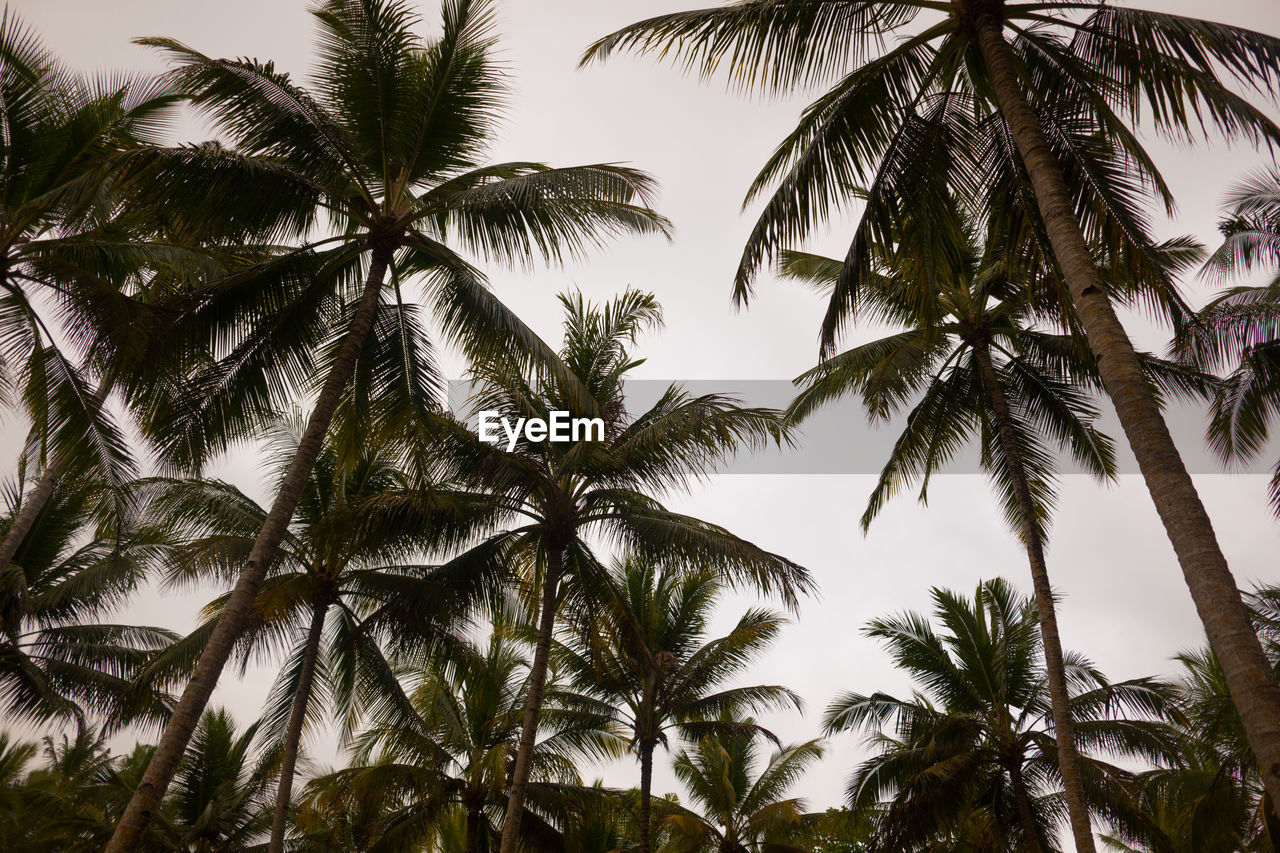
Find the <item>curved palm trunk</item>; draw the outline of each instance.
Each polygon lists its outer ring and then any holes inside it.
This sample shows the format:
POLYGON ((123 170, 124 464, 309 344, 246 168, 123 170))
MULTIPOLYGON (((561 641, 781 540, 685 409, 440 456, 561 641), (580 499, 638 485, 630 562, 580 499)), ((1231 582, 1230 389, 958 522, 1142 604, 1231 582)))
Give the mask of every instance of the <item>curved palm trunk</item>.
POLYGON ((639 853, 650 853, 651 847, 651 792, 655 744, 645 739, 640 745, 640 765, 641 771, 639 817, 639 853))
POLYGON ((548 563, 543 583, 538 630, 534 657, 529 676, 529 688, 526 700, 521 735, 511 779, 499 853, 515 853, 521 817, 525 800, 533 750, 548 668, 550 649, 554 627, 558 589, 564 551, 556 545, 548 548, 548 563))
POLYGON ((1036 116, 1022 92, 1012 51, 1004 39, 999 20, 989 13, 978 19, 976 35, 999 106, 1031 179, 1038 207, 1077 314, 1099 365, 1099 371, 1172 544, 1211 645, 1220 660, 1233 703, 1239 711, 1267 790, 1274 801, 1280 802, 1280 687, 1271 671, 1206 512, 1176 448, 1128 338, 1102 288, 1100 277, 1087 247, 1061 172, 1036 116))
POLYGON ((250 615, 257 592, 291 520, 302 491, 311 472, 344 389, 354 371, 359 352, 372 327, 377 311, 379 296, 391 256, 390 248, 375 248, 361 300, 338 355, 325 382, 273 505, 253 546, 235 588, 226 603, 205 648, 154 753, 141 782, 131 798, 105 853, 133 852, 166 791, 194 729, 216 685, 219 676, 250 615))
POLYGON ((312 688, 323 628, 328 606, 326 601, 317 601, 314 607, 300 670, 297 687, 286 732, 269 848, 269 853, 283 853, 285 832, 293 782, 306 710, 312 688))
MULTIPOLYGON (((33 490, 26 495, 19 511, 0 543, 0 575, 8 568, 44 508, 55 492, 68 460, 57 456, 49 462, 33 490)), ((92 398, 95 410, 101 408, 116 382, 116 376, 110 375, 102 382, 92 398)))
POLYGON ((1007 461, 1009 474, 1017 500, 1023 540, 1030 567, 1042 641, 1060 771, 1065 792, 1069 819, 1077 851, 1092 853, 1095 849, 1075 745, 1062 650, 1053 597, 1043 550, 1043 542, 1022 457, 1018 447, 1011 413, 992 360, 988 344, 978 344, 973 347, 982 380, 991 402, 999 440, 1007 461))

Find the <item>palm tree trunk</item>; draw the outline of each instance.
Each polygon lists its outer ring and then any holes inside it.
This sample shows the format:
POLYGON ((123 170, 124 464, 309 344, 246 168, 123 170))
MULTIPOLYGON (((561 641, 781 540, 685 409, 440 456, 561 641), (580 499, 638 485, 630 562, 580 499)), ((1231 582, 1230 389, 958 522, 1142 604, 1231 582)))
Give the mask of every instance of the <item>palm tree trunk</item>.
POLYGON ((641 771, 639 817, 639 853, 650 853, 651 845, 651 796, 653 765, 653 759, 655 744, 647 740, 643 740, 640 745, 640 765, 641 771))
POLYGON ((521 735, 513 768, 499 853, 515 853, 521 817, 525 800, 532 756, 548 668, 550 649, 554 627, 558 589, 563 557, 563 548, 552 544, 548 549, 547 567, 543 581, 539 623, 534 656, 529 675, 529 687, 525 706, 521 735))
POLYGON ((983 384, 989 396, 1000 442, 1019 509, 1022 537, 1030 566, 1042 640, 1055 736, 1070 825, 1078 853, 1093 853, 1095 849, 1075 745, 1061 643, 1040 530, 1022 456, 1018 446, 1011 413, 992 360, 988 343, 977 343, 973 348, 983 384))
MULTIPOLYGON (((25 539, 55 491, 68 461, 60 456, 50 459, 34 489, 24 497, 20 509, 0 543, 0 576, 9 567, 25 539)), ((95 410, 100 409, 109 395, 117 378, 113 374, 103 380, 92 399, 95 410)))
POLYGON ((464 853, 477 853, 481 820, 480 805, 468 805, 466 813, 464 853))
POLYGON ((274 558, 323 443, 328 427, 346 386, 355 369, 357 358, 376 316, 380 292, 391 257, 391 248, 375 247, 368 275, 357 311, 315 405, 291 463, 269 513, 252 548, 236 586, 223 609, 180 700, 169 721, 142 780, 130 800, 105 853, 132 853, 165 793, 199 719, 215 687, 220 674, 251 613, 257 593, 267 569, 274 558))
POLYGON ((1016 807, 1025 837, 1023 847, 1031 853, 1042 853, 1043 848, 1040 843, 1039 828, 1031 809, 1029 793, 1021 769, 1020 763, 1015 759, 1007 765, 1011 780, 1016 807))
POLYGON ((318 599, 314 607, 285 738, 284 747, 268 853, 283 853, 285 832, 293 782, 306 710, 312 688, 324 623, 328 608, 327 599, 318 599))
POLYGON ((1023 94, 1016 69, 1018 64, 995 16, 987 12, 977 22, 976 35, 1000 109, 1027 170, 1053 250, 1103 380, 1178 559, 1209 640, 1222 665, 1229 691, 1244 725, 1266 787, 1273 800, 1280 803, 1280 686, 1270 669, 1238 589, 1192 481, 1173 442, 1132 345, 1107 298, 1072 205, 1062 173, 1035 114, 1023 94))

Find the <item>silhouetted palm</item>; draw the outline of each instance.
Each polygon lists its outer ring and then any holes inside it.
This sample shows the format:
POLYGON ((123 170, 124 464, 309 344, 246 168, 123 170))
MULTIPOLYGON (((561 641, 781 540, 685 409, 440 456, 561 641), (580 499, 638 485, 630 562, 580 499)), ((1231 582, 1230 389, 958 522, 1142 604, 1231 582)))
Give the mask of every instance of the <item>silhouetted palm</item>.
MULTIPOLYGON (((312 799, 357 808, 375 798, 383 798, 375 831, 378 844, 388 849, 406 849, 447 831, 455 811, 461 815, 460 853, 491 850, 500 835, 512 758, 519 742, 530 664, 513 640, 499 629, 483 649, 458 649, 431 662, 422 673, 406 673, 419 682, 410 695, 412 709, 389 708, 373 716, 358 738, 352 766, 314 781, 312 799)), ((608 715, 563 707, 554 686, 549 691, 551 705, 540 714, 541 736, 533 748, 529 802, 521 818, 522 843, 536 847, 558 835, 546 822, 547 807, 558 797, 557 786, 579 784, 574 760, 586 756, 613 756, 620 752, 608 715)))
POLYGON ((570 417, 598 419, 603 429, 584 430, 569 441, 534 441, 522 433, 510 451, 505 441, 489 445, 461 423, 417 455, 452 462, 447 480, 471 481, 494 496, 500 511, 493 524, 510 526, 455 559, 450 565, 504 565, 516 573, 537 627, 534 658, 501 851, 513 852, 522 807, 556 617, 561 607, 588 607, 603 570, 589 543, 595 535, 616 542, 641 560, 659 562, 674 571, 709 571, 733 583, 749 583, 763 590, 777 592, 791 605, 811 586, 804 567, 757 547, 722 528, 666 509, 656 496, 708 475, 738 448, 758 446, 778 434, 777 412, 739 407, 733 399, 717 395, 693 396, 678 386, 670 386, 647 412, 627 412, 621 380, 638 362, 628 350, 640 332, 659 323, 659 307, 650 295, 630 290, 604 305, 595 306, 578 297, 561 297, 567 314, 562 352, 535 371, 525 371, 513 357, 482 360, 472 371, 477 390, 471 406, 477 411, 499 411, 506 417, 549 417, 552 411, 568 412, 570 417))
MULTIPOLYGON (((166 719, 171 701, 163 694, 131 684, 157 651, 171 644, 178 635, 163 629, 102 621, 138 588, 159 542, 155 531, 138 523, 138 518, 121 518, 113 513, 109 523, 100 523, 95 510, 96 488, 78 489, 75 483, 64 481, 51 493, 0 579, 0 702, 8 719, 33 721, 101 719, 113 727, 135 721, 155 724, 166 719)), ((11 481, 3 494, 7 511, 0 519, 0 531, 12 525, 22 488, 11 481)))
MULTIPOLYGON (((771 192, 744 251, 735 282, 736 299, 747 300, 754 274, 779 250, 796 246, 835 209, 855 201, 855 187, 866 187, 863 213, 821 331, 825 354, 829 354, 869 265, 870 243, 893 244, 900 214, 934 215, 943 229, 951 191, 1011 220, 1008 232, 1026 236, 1060 272, 1067 304, 1098 360, 1099 373, 1132 448, 1258 754, 1272 798, 1280 799, 1280 685, 1271 677, 1212 526, 1160 412, 1159 406, 1090 249, 1091 244, 1129 253, 1127 267, 1145 267, 1143 189, 1152 189, 1169 205, 1168 190, 1136 134, 1139 119, 1150 119, 1158 133, 1180 140, 1221 135, 1274 145, 1280 141, 1280 128, 1239 91, 1269 97, 1280 93, 1280 39, 1246 29, 1165 13, 1071 0, 740 0, 727 5, 658 16, 621 29, 590 46, 585 61, 627 49, 671 59, 705 75, 722 70, 741 86, 785 91, 798 84, 830 84, 772 156, 751 188, 748 200, 771 192)), ((1075 804, 1070 820, 1078 851, 1095 849, 1085 813, 1075 804)))
POLYGON ((637 821, 638 848, 643 853, 651 851, 651 799, 654 752, 658 746, 669 747, 668 732, 674 731, 689 742, 720 735, 753 734, 745 723, 721 721, 724 714, 739 719, 751 713, 786 706, 801 708, 801 699, 785 687, 773 685, 727 686, 773 641, 784 622, 781 616, 758 608, 746 612, 726 636, 706 640, 707 625, 722 585, 711 572, 666 571, 645 560, 619 560, 600 580, 591 606, 568 614, 568 639, 552 650, 558 672, 564 672, 578 690, 585 692, 580 705, 613 719, 628 736, 631 750, 638 756, 641 772, 637 821))
POLYGON ((698 810, 675 809, 662 820, 669 834, 663 849, 678 853, 798 853, 807 847, 794 843, 814 818, 804 813, 802 800, 786 796, 789 790, 811 764, 821 757, 823 749, 819 740, 781 747, 770 755, 763 767, 758 767, 758 738, 746 731, 701 739, 695 748, 682 751, 675 759, 674 770, 698 810))
MULTIPOLYGON (((1207 435, 1210 446, 1224 462, 1253 460, 1263 450, 1270 436, 1271 425, 1280 407, 1280 169, 1272 168, 1246 178, 1232 188, 1228 198, 1228 210, 1220 225, 1225 238, 1204 268, 1216 278, 1262 272, 1273 279, 1262 286, 1234 286, 1212 300, 1199 314, 1199 322, 1181 329, 1172 349, 1202 369, 1229 372, 1215 395, 1207 435)), ((1280 462, 1276 465, 1270 486, 1270 498, 1273 511, 1280 515, 1280 462)))
MULTIPOLYGON (((934 618, 944 630, 938 633, 924 615, 912 612, 872 621, 864 633, 885 642, 895 663, 909 673, 921 688, 907 700, 884 694, 843 694, 829 705, 823 722, 828 733, 864 729, 875 755, 855 768, 847 788, 851 808, 878 810, 875 849, 929 849, 931 843, 990 844, 989 849, 1058 850, 1054 829, 1063 812, 1057 789, 1061 780, 1057 744, 1049 727, 1050 713, 1033 601, 1019 597, 1004 580, 982 582, 972 599, 934 588, 934 618)), ((1070 705, 1086 802, 1091 811, 1111 822, 1134 824, 1143 820, 1129 793, 1130 773, 1089 754, 1093 749, 1113 756, 1166 759, 1178 749, 1178 736, 1159 720, 1171 708, 1171 688, 1149 678, 1110 684, 1087 660, 1065 655, 1067 681, 1074 690, 1070 705)))
MULTIPOLYGON (((292 393, 319 391, 297 452, 142 783, 108 849, 116 853, 131 850, 165 791, 195 725, 243 629, 340 403, 375 427, 402 417, 420 418, 431 408, 439 382, 418 309, 404 298, 405 288, 420 285, 443 330, 474 357, 498 350, 527 351, 538 342, 485 287, 481 274, 446 243, 504 261, 527 264, 536 254, 555 259, 620 233, 665 232, 666 222, 643 206, 653 185, 643 174, 613 165, 554 169, 531 163, 483 164, 503 102, 504 76, 492 60, 494 15, 487 0, 445 2, 442 33, 428 42, 413 32, 418 20, 406 3, 389 0, 330 0, 315 6, 320 59, 309 91, 265 62, 214 59, 169 39, 148 39, 177 62, 171 79, 235 148, 214 144, 148 153, 131 160, 132 173, 162 191, 172 215, 210 224, 213 235, 244 234, 305 241, 256 266, 211 285, 181 328, 190 342, 192 377, 176 412, 159 412, 148 430, 170 462, 190 469, 234 440, 253 434, 292 393)), ((282 850, 282 838, 273 836, 272 853, 282 850)))

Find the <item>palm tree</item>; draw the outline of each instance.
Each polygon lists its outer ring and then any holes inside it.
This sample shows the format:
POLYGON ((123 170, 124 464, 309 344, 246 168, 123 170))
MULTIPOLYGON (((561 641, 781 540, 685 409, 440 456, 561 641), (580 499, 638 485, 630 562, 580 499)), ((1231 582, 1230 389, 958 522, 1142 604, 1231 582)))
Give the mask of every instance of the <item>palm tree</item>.
MULTIPOLYGON (((1061 779, 1060 750, 1048 726, 1050 711, 1037 636, 1037 610, 1032 600, 1020 598, 1006 581, 994 580, 980 583, 972 600, 941 589, 932 590, 935 620, 945 629, 939 634, 924 615, 911 612, 872 621, 864 633, 884 642, 896 664, 910 673, 921 689, 908 700, 881 693, 840 695, 828 708, 823 720, 827 733, 864 729, 876 754, 856 767, 847 786, 849 805, 856 810, 878 809, 875 849, 918 849, 932 840, 960 835, 994 839, 995 849, 1057 850, 1051 827, 1060 813, 1053 790, 1061 779)), ((1099 749, 1114 755, 1150 759, 1166 758, 1177 749, 1178 736, 1159 720, 1171 706, 1171 688, 1149 678, 1111 684, 1083 658, 1065 655, 1065 674, 1076 689, 1069 706, 1077 747, 1099 749)), ((1114 822, 1131 824, 1142 820, 1127 797, 1128 772, 1081 751, 1079 769, 1089 808, 1114 822)))
POLYGON ((378 398, 375 411, 391 411, 397 403, 416 414, 429 406, 437 375, 415 310, 404 303, 403 287, 420 275, 444 330, 474 355, 511 347, 527 350, 534 338, 483 286, 482 277, 444 241, 502 260, 524 263, 536 253, 555 259, 621 232, 666 232, 666 222, 644 207, 652 182, 634 170, 605 165, 553 170, 536 163, 481 164, 502 104, 503 75, 490 59, 494 16, 487 0, 446 2, 441 36, 426 42, 413 32, 417 21, 408 4, 394 0, 329 0, 314 7, 319 29, 320 60, 312 90, 303 89, 268 63, 213 59, 169 39, 147 40, 176 59, 172 80, 236 148, 213 144, 140 154, 131 161, 131 174, 162 190, 173 216, 221 224, 218 231, 303 239, 305 243, 247 271, 209 286, 186 325, 196 369, 180 413, 152 426, 169 459, 187 467, 259 427, 285 395, 309 386, 308 376, 323 376, 297 453, 147 772, 108 849, 114 853, 132 850, 164 792, 223 667, 252 612, 258 590, 282 540, 339 403, 349 392, 357 403, 378 398), (332 236, 306 240, 320 224, 330 224, 332 236), (202 365, 199 354, 211 350, 216 360, 202 365), (371 336, 377 345, 361 352, 371 336))
POLYGON ((248 847, 268 831, 271 817, 270 781, 280 755, 269 750, 256 759, 252 750, 261 724, 255 723, 239 733, 229 713, 221 709, 212 709, 203 716, 175 778, 167 816, 177 849, 203 853, 235 853, 248 847))
POLYGON ((1106 840, 1111 848, 1128 851, 1149 850, 1214 853, 1244 850, 1274 851, 1280 830, 1257 771, 1257 763, 1226 688, 1221 669, 1210 649, 1177 655, 1183 671, 1177 682, 1176 711, 1172 716, 1182 740, 1172 762, 1139 774, 1140 806, 1151 820, 1120 828, 1106 840))
POLYGON ((672 384, 647 412, 628 413, 622 389, 623 376, 639 362, 628 352, 638 333, 660 322, 660 309, 651 295, 629 290, 603 306, 592 305, 579 296, 561 296, 566 312, 562 352, 529 375, 509 355, 480 362, 472 371, 477 390, 471 405, 478 411, 499 411, 505 416, 549 418, 553 410, 599 423, 567 441, 535 441, 523 432, 509 451, 506 442, 490 444, 462 424, 436 431, 436 443, 424 445, 421 457, 452 460, 453 469, 444 479, 473 482, 493 496, 501 512, 493 523, 512 525, 452 560, 453 565, 501 563, 523 575, 521 585, 536 627, 536 641, 519 748, 515 759, 501 852, 514 853, 557 614, 563 608, 587 607, 604 571, 594 556, 588 537, 596 534, 629 550, 637 559, 659 562, 675 571, 710 571, 733 582, 749 582, 761 590, 778 592, 790 606, 811 586, 806 569, 711 524, 667 510, 652 494, 688 487, 740 447, 759 445, 778 434, 777 412, 739 407, 733 399, 717 395, 694 396, 672 384))
MULTIPOLYGON (((704 738, 691 750, 683 750, 675 759, 674 770, 699 812, 676 807, 663 819, 671 834, 664 848, 674 851, 713 851, 717 853, 797 853, 806 848, 790 843, 814 818, 804 813, 801 799, 785 797, 788 790, 824 751, 819 740, 779 747, 761 768, 756 767, 759 756, 756 737, 746 730, 731 734, 704 738)), ((754 721, 744 720, 749 730, 754 721)))
MULTIPOLYGON (((655 53, 707 74, 723 69, 739 84, 785 90, 799 83, 836 83, 811 106, 756 179, 751 197, 776 186, 752 233, 736 277, 735 297, 748 299, 753 275, 778 249, 797 245, 832 208, 851 200, 851 187, 865 184, 867 203, 822 331, 828 353, 867 263, 869 238, 891 243, 898 211, 938 208, 932 170, 947 161, 960 193, 998 211, 993 199, 1012 199, 1024 232, 1037 234, 1066 286, 1067 295, 1163 522, 1210 640, 1219 656, 1274 799, 1280 797, 1280 684, 1270 677, 1246 610, 1196 489, 1177 451, 1126 331, 1117 317, 1089 244, 1117 245, 1106 237, 1141 226, 1142 215, 1132 204, 1134 187, 1153 186, 1167 199, 1167 189, 1132 128, 1147 115, 1158 132, 1183 141, 1214 132, 1275 145, 1280 129, 1231 85, 1273 97, 1280 88, 1280 40, 1254 31, 1165 13, 1071 0, 739 0, 726 6, 659 16, 624 28, 592 45, 584 61, 625 49, 655 53), (1095 146, 1073 144, 1081 132, 1123 156, 1099 164, 1095 146), (921 110, 949 116, 946 133, 938 134, 917 120, 921 110), (988 157, 970 158, 961 151, 987 142, 988 157), (973 162, 989 168, 955 168, 973 162)), ((1094 850, 1088 825, 1072 820, 1078 850, 1094 850)))
MULTIPOLYGON (((38 512, 0 582, 0 700, 8 719, 42 722, 54 719, 82 721, 95 714, 114 727, 131 722, 159 723, 167 716, 171 702, 163 693, 139 688, 132 683, 159 650, 171 644, 178 635, 164 629, 100 621, 137 588, 159 543, 153 530, 134 519, 112 515, 110 523, 98 522, 101 496, 95 487, 62 480, 38 512)), ((4 490, 5 514, 0 517, 0 532, 9 529, 20 514, 21 486, 10 482, 4 490)))
POLYGON ((712 573, 669 571, 637 559, 615 562, 596 593, 598 605, 568 616, 572 627, 567 643, 557 644, 553 652, 558 672, 564 672, 580 692, 582 705, 612 718, 627 734, 640 763, 638 843, 640 853, 651 853, 651 800, 654 751, 658 745, 668 747, 668 730, 694 742, 709 736, 742 734, 743 723, 722 723, 721 717, 786 706, 803 707, 800 698, 785 687, 766 685, 728 687, 724 684, 739 674, 770 644, 785 621, 780 615, 757 609, 746 612, 726 636, 703 642, 720 583, 712 573))
MULTIPOLYGON (((1272 277, 1264 286, 1233 286, 1212 300, 1199 314, 1199 322, 1183 327, 1174 343, 1174 351, 1204 370, 1230 370, 1214 397, 1207 441, 1224 462, 1254 459, 1266 445, 1280 395, 1280 169, 1272 168, 1247 177, 1232 188, 1228 197, 1228 210, 1220 224, 1225 240, 1205 264, 1205 271, 1217 279, 1261 271, 1272 277)), ((1269 489, 1272 509, 1280 515, 1280 462, 1276 465, 1269 489)))
MULTIPOLYGON (((238 643, 242 658, 283 647, 293 649, 273 688, 264 717, 266 735, 284 738, 271 842, 272 851, 282 851, 299 748, 314 693, 320 691, 321 706, 348 718, 380 693, 401 691, 381 648, 387 644, 421 653, 435 641, 446 640, 450 626, 463 618, 492 578, 453 578, 414 562, 420 547, 446 546, 466 529, 470 506, 466 494, 438 493, 443 510, 415 519, 379 513, 379 505, 404 493, 408 487, 391 447, 366 441, 345 454, 328 442, 316 458, 289 529, 258 594, 252 621, 238 643)), ((151 494, 143 511, 167 532, 168 583, 232 582, 268 512, 232 485, 209 480, 150 480, 141 489, 151 494)), ((228 600, 225 594, 206 608, 206 622, 151 665, 153 673, 185 673, 206 642, 228 600)), ((270 434, 269 451, 287 465, 296 452, 302 423, 279 422, 270 434)))
MULTIPOLYGON (((377 836, 381 845, 410 845, 440 831, 456 808, 462 815, 461 853, 491 849, 490 839, 497 839, 506 799, 510 759, 519 740, 529 673, 529 661, 505 629, 497 628, 483 648, 460 647, 427 663, 411 693, 409 713, 398 707, 374 716, 358 738, 352 766, 313 782, 312 802, 318 798, 351 808, 379 796, 389 804, 378 809, 377 836)), ((534 746, 532 762, 534 800, 542 809, 526 808, 521 819, 527 842, 553 833, 540 816, 557 795, 556 786, 579 784, 574 759, 580 756, 610 756, 618 754, 609 716, 562 706, 555 686, 548 689, 549 706, 540 717, 542 736, 534 746)))
POLYGON ((87 477, 117 489, 135 474, 134 464, 119 428, 104 403, 150 346, 149 339, 162 336, 158 307, 142 286, 139 271, 184 267, 199 254, 164 237, 147 211, 127 205, 127 188, 122 185, 119 158, 153 143, 166 126, 174 97, 153 80, 121 76, 88 79, 62 66, 15 14, 8 10, 0 22, 0 123, 5 127, 0 175, 0 395, 0 404, 21 403, 32 426, 29 444, 38 451, 31 459, 41 470, 0 542, 0 574, 4 574, 63 476, 87 477))
MULTIPOLYGON (((790 416, 799 422, 830 401, 859 391, 870 419, 883 422, 910 404, 912 410, 861 516, 864 531, 890 496, 918 481, 923 502, 932 476, 971 438, 980 442, 980 462, 997 484, 1007 517, 1024 544, 1032 576, 1063 779, 1073 824, 1089 824, 1073 743, 1062 648, 1044 550, 1045 529, 1055 494, 1055 466, 1049 440, 1099 480, 1115 477, 1111 440, 1092 426, 1098 414, 1086 393, 1097 381, 1096 361, 1075 337, 1039 330, 1037 296, 1052 273, 1017 251, 997 229, 980 242, 973 223, 960 223, 958 244, 934 230, 931 218, 910 222, 897 246, 879 249, 875 270, 860 283, 853 311, 899 326, 899 330, 831 357, 796 380, 803 388, 792 405, 790 416)), ((836 287, 844 264, 837 260, 796 252, 782 254, 781 273, 829 292, 836 287)), ((1190 372, 1143 355, 1143 364, 1159 384, 1174 391, 1202 389, 1206 383, 1190 372)), ((1174 261, 1185 247, 1168 247, 1174 261)))

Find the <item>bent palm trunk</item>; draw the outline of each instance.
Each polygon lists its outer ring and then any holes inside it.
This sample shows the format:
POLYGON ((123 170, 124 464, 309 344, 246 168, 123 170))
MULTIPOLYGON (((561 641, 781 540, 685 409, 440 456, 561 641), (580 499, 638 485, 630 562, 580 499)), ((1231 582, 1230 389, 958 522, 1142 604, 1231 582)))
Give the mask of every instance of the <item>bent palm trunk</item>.
POLYGON ((1018 80, 1016 60, 995 16, 988 12, 977 21, 976 36, 1001 111, 1029 175, 1050 242, 1104 383, 1176 554, 1210 644, 1220 660, 1233 703, 1239 711, 1268 793, 1280 803, 1280 687, 1271 671, 1206 512, 1171 437, 1127 335, 1107 297, 1085 240, 1060 168, 1018 80))
POLYGON ((1017 444, 1011 413, 986 343, 974 347, 983 383, 990 398, 999 440, 1007 461, 1010 479, 1017 499, 1022 535, 1030 567, 1042 641, 1059 764, 1073 836, 1078 853, 1093 853, 1095 849, 1075 745, 1060 637, 1056 620, 1056 613, 1043 550, 1043 542, 1022 457, 1017 444))
POLYGON ((529 675, 529 685, 523 718, 521 736, 512 773, 499 853, 514 853, 518 839, 520 820, 523 810, 542 700, 546 681, 551 643, 554 625, 563 552, 557 545, 548 548, 548 561, 543 583, 538 630, 534 656, 529 675))
POLYGON ((228 599, 156 749, 141 782, 131 798, 105 853, 132 853, 164 795, 200 717, 214 689, 221 672, 247 622, 265 573, 275 556, 321 448, 331 420, 356 365, 357 358, 375 320, 381 288, 392 255, 389 249, 377 248, 374 252, 361 300, 338 355, 323 386, 292 461, 270 511, 251 550, 236 586, 228 599))
POLYGON ((292 787, 306 711, 313 682, 323 627, 329 605, 323 601, 317 601, 314 608, 299 673, 299 677, 286 732, 269 848, 269 853, 283 853, 286 826, 292 787))
MULTIPOLYGON (((57 456, 49 462, 33 490, 26 495, 18 512, 0 543, 0 576, 9 567, 25 539, 44 508, 55 492, 68 460, 57 456)), ((101 408, 115 383, 115 375, 105 379, 94 394, 93 401, 95 411, 101 408)))

